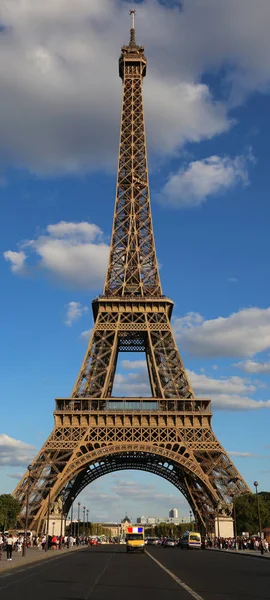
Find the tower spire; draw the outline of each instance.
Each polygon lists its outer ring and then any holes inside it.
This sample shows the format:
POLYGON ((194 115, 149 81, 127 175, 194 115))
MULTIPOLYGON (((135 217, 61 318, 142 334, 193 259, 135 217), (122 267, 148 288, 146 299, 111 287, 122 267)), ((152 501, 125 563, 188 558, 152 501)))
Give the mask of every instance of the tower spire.
POLYGON ((134 46, 136 45, 135 36, 135 17, 136 11, 137 10, 133 9, 131 11, 130 9, 131 21, 130 38, 130 46, 134 46))

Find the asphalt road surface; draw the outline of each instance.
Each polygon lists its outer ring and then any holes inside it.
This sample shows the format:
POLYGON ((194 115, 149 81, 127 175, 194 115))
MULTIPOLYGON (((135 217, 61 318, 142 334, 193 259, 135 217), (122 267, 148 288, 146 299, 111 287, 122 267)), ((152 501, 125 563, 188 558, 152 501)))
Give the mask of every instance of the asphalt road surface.
POLYGON ((177 548, 148 547, 145 553, 126 553, 125 546, 105 546, 86 548, 70 554, 58 555, 56 559, 9 573, 0 576, 0 596, 1 600, 79 600, 145 600, 202 600, 270 600, 270 561, 261 559, 208 551, 188 551, 177 548))

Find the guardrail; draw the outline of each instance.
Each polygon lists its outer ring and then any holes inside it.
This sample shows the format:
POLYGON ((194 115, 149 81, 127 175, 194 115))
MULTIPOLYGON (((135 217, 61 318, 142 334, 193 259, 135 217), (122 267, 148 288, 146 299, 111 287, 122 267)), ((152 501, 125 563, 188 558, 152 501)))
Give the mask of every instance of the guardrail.
POLYGON ((86 398, 76 398, 62 399, 56 399, 56 405, 55 412, 91 412, 95 411, 118 412, 167 412, 196 413, 211 414, 210 403, 210 399, 168 399, 146 398, 109 398, 104 399, 86 398))

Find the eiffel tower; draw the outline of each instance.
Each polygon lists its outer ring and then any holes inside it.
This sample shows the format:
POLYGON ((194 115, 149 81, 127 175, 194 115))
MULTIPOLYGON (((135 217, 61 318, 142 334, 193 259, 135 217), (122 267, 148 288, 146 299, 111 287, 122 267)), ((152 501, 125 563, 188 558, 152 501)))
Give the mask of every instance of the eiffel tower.
POLYGON ((29 526, 39 532, 43 530, 49 504, 60 500, 67 514, 74 500, 88 484, 105 474, 125 469, 143 470, 159 475, 173 484, 186 498, 202 528, 208 528, 218 512, 225 509, 231 515, 233 496, 250 491, 213 432, 211 425, 211 403, 209 399, 196 398, 181 359, 170 323, 174 303, 162 293, 154 240, 150 203, 142 88, 147 66, 144 48, 136 44, 133 9, 129 44, 123 46, 119 62, 119 74, 123 84, 123 96, 116 198, 109 261, 103 294, 92 301, 94 327, 82 366, 70 397, 57 399, 54 415, 54 429, 33 462, 30 479, 27 471, 14 492, 15 497, 22 503, 21 524, 27 519, 29 526), (112 392, 119 351, 145 352, 152 397, 112 398, 112 392), (29 513, 26 518, 26 507, 29 503, 29 513))

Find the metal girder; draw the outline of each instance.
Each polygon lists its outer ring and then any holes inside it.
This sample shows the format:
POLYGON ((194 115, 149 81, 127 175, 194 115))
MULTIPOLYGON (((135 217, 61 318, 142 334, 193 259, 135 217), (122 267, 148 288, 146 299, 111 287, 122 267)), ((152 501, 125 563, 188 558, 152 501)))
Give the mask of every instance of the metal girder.
POLYGON ((178 350, 169 319, 168 308, 163 298, 161 302, 162 312, 150 312, 152 303, 145 300, 140 313, 133 313, 126 309, 119 299, 119 305, 114 307, 114 311, 106 314, 99 311, 83 364, 72 393, 72 397, 89 397, 106 398, 111 396, 118 354, 119 351, 145 351, 153 396, 159 398, 193 398, 194 395, 178 350), (163 313, 164 305, 166 312, 163 313))
MULTIPOLYGON (((143 470, 157 474, 174 484, 186 497, 198 519, 204 526, 212 520, 220 503, 230 507, 234 495, 250 491, 246 484, 212 431, 210 401, 195 398, 177 347, 170 321, 174 302, 162 295, 154 239, 150 202, 142 90, 142 80, 146 73, 146 60, 143 49, 135 43, 135 32, 132 27, 129 45, 123 46, 119 64, 119 72, 123 82, 123 97, 116 199, 108 269, 103 294, 93 301, 94 327, 82 366, 70 398, 56 400, 55 421, 54 429, 33 463, 31 478, 29 526, 41 532, 48 507, 48 498, 53 502, 62 494, 67 511, 71 502, 88 484, 104 474, 129 468, 143 470), (145 352, 152 398, 111 398, 118 355, 120 351, 145 352)), ((22 505, 20 520, 24 521, 28 480, 26 473, 13 493, 22 505)))

